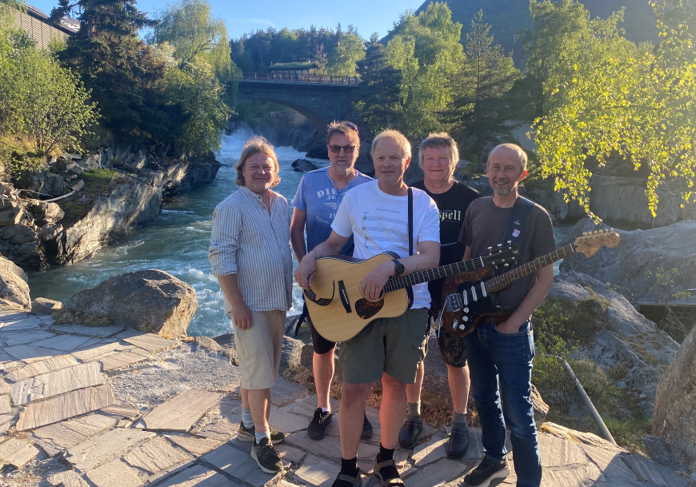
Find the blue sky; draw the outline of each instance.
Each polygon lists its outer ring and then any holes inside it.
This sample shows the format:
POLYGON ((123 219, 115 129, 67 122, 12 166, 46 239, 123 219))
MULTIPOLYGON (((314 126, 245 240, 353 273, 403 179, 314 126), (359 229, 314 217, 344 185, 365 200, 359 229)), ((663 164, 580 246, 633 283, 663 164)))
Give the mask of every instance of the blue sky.
MULTIPOLYGON (((317 0, 209 0, 215 15, 224 20, 231 37, 238 37, 247 32, 258 29, 265 29, 270 26, 279 29, 286 27, 293 29, 312 25, 335 28, 339 22, 344 29, 351 25, 355 26, 362 37, 367 39, 375 31, 382 37, 387 34, 401 13, 409 9, 417 9, 423 0, 351 0, 347 1, 317 0)), ((139 0, 137 4, 138 8, 147 12, 152 16, 160 9, 174 2, 165 0, 139 0)), ((58 4, 57 0, 29 0, 29 4, 49 14, 52 8, 58 4)))

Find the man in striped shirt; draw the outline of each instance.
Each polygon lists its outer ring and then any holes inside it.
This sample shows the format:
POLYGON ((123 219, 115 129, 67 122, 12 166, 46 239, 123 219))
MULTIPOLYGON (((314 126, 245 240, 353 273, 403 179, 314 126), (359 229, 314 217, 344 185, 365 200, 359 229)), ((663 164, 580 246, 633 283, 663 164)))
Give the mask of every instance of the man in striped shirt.
POLYGON ((270 428, 268 422, 270 411, 270 388, 274 385, 279 367, 284 336, 286 312, 291 306, 292 276, 292 258, 290 248, 290 213, 287 199, 270 189, 280 182, 277 158, 271 145, 260 137, 254 137, 248 141, 236 166, 239 189, 217 206, 213 215, 213 224, 209 254, 212 272, 218 279, 223 292, 225 313, 230 313, 233 324, 235 346, 242 378, 240 387, 243 411, 238 437, 240 441, 255 442, 250 454, 264 472, 274 474, 284 469, 273 444, 283 441, 284 434, 270 428))

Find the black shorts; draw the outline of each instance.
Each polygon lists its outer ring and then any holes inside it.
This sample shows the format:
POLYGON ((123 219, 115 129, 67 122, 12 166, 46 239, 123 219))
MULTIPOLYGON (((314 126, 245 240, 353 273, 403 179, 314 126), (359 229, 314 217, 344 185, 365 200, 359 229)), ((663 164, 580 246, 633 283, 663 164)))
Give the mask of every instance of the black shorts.
POLYGON ((309 315, 307 312, 306 304, 304 304, 303 313, 306 316, 305 321, 309 324, 311 332, 314 353, 321 355, 325 354, 333 350, 336 344, 335 342, 331 342, 320 335, 315 328, 312 323, 309 315))
POLYGON ((443 326, 438 333, 438 343, 441 355, 445 363, 449 366, 456 368, 461 368, 467 365, 467 351, 465 345, 465 341, 463 337, 453 337, 443 326))

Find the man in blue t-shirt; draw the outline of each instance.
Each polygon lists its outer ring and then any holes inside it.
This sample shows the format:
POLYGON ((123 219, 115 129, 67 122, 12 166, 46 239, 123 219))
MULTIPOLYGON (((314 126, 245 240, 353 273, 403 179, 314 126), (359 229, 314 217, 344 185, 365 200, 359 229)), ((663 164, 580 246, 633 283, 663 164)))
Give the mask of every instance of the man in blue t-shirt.
MULTIPOLYGON (((357 126, 350 122, 333 122, 328 126, 327 137, 330 166, 306 173, 301 180, 292 203, 294 208, 291 226, 291 240, 298 262, 319 244, 327 240, 331 233, 331 225, 344 195, 351 189, 373 179, 353 168, 359 153, 360 142, 357 126), (307 244, 305 245, 305 227, 307 244)), ((327 340, 317 333, 314 327, 308 319, 311 330, 314 351, 313 358, 313 371, 317 393, 318 406, 307 431, 310 438, 319 440, 324 437, 327 426, 331 423, 333 416, 329 402, 329 391, 334 372, 334 355, 335 343, 327 340)), ((372 427, 365 415, 363 427, 363 438, 372 437, 372 427)), ((353 241, 352 236, 342 250, 341 255, 352 255, 353 241)))

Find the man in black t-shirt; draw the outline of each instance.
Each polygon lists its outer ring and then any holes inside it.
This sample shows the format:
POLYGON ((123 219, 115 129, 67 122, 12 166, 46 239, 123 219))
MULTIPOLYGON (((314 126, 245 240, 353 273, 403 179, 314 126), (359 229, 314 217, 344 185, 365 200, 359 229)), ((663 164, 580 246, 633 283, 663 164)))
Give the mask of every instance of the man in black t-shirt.
MULTIPOLYGON (((439 266, 461 261, 466 246, 458 241, 463 221, 470 203, 481 196, 478 192, 455 180, 452 176, 459 159, 457 143, 447 133, 429 134, 419 147, 419 163, 424 172, 425 179, 414 184, 413 187, 424 190, 435 202, 439 210, 441 251, 439 266)), ((441 354, 448 368, 448 380, 453 401, 453 424, 448 446, 448 455, 457 458, 462 457, 466 452, 469 440, 466 418, 467 403, 469 394, 469 376, 466 351, 463 338, 454 338, 443 328, 438 335, 438 342, 441 354)), ((415 384, 407 385, 408 415, 400 431, 399 438, 400 444, 406 448, 414 448, 422 429, 422 421, 420 415, 420 396, 424 373, 424 362, 421 362, 415 384)), ((440 297, 443 279, 429 282, 429 289, 431 298, 430 313, 431 320, 436 320, 441 309, 440 297)))
MULTIPOLYGON (((482 429, 482 440, 485 456, 481 463, 464 478, 469 487, 488 486, 493 479, 505 478, 508 474, 505 442, 507 425, 514 454, 513 458, 518 487, 537 487, 541 484, 542 471, 531 397, 531 379, 534 345, 530 319, 532 314, 542 302, 553 284, 553 266, 549 265, 537 270, 531 275, 512 283, 493 297, 509 316, 506 320, 498 324, 490 320, 481 324, 465 338, 471 375, 471 388, 482 429)), ((493 247, 504 240, 508 221, 518 198, 518 185, 526 176, 527 156, 519 146, 512 144, 501 144, 490 152, 486 168, 488 179, 494 193, 493 197, 480 198, 471 204, 466 214, 459 241, 466 245, 463 261, 487 254, 487 247, 493 247)), ((556 250, 549 213, 538 205, 533 205, 525 221, 516 220, 512 237, 520 240, 520 254, 517 265, 522 265, 556 250)), ((499 274, 508 269, 500 269, 493 274, 499 274)))

